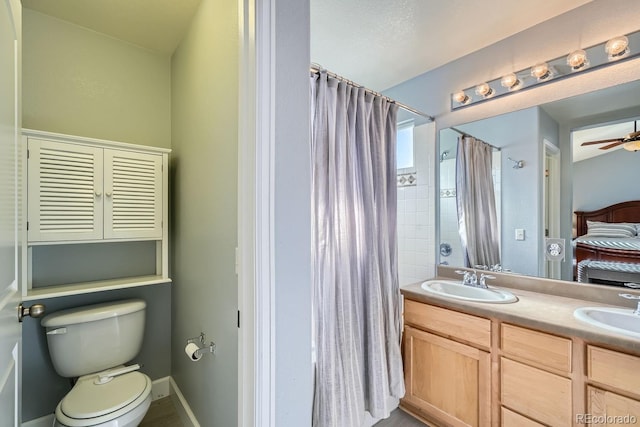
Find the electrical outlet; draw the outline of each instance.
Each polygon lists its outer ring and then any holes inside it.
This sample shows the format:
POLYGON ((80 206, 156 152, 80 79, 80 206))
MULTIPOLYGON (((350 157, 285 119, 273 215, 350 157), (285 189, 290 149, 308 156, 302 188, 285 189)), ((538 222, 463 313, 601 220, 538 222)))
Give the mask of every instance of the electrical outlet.
POLYGON ((525 230, 523 229, 515 229, 515 240, 520 241, 526 240, 525 239, 525 230))

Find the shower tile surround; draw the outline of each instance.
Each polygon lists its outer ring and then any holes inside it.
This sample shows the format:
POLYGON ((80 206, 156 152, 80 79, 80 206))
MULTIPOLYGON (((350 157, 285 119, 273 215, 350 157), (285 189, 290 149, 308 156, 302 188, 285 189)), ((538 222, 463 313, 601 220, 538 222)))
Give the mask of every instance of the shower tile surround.
POLYGON ((435 136, 435 124, 430 123, 414 127, 414 168, 398 169, 398 179, 405 178, 405 182, 398 183, 397 195, 398 255, 399 283, 403 286, 435 275, 435 222, 435 200, 431 195, 435 194, 434 159, 433 147, 435 136), (416 180, 411 183, 407 182, 408 177, 412 177, 416 180))

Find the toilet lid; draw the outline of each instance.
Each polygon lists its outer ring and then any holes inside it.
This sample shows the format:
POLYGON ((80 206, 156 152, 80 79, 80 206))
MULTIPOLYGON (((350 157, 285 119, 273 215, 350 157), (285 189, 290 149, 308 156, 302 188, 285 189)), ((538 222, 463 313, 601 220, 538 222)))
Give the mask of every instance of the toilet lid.
POLYGON ((95 418, 115 411, 126 406, 135 400, 144 392, 147 385, 146 376, 138 372, 133 372, 115 377, 110 382, 98 385, 94 384, 95 376, 82 377, 60 403, 60 410, 69 418, 80 419, 95 418))

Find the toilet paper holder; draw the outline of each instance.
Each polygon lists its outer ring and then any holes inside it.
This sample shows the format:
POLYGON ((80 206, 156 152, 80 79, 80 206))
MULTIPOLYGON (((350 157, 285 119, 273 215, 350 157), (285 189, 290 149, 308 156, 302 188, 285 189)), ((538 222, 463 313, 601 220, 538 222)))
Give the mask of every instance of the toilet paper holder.
POLYGON ((199 336, 194 337, 187 340, 187 344, 194 343, 200 348, 196 350, 194 356, 199 358, 201 356, 207 353, 211 353, 214 354, 216 346, 212 340, 208 345, 206 342, 205 335, 202 331, 199 336))

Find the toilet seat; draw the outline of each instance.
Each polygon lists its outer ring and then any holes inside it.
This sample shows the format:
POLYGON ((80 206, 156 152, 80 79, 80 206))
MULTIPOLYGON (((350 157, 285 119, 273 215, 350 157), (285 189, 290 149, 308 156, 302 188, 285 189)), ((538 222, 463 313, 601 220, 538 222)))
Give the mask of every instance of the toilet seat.
POLYGON ((71 427, 84 427, 102 425, 108 425, 110 421, 120 418, 130 412, 141 412, 142 417, 147 410, 151 399, 151 380, 145 375, 139 372, 131 372, 126 374, 115 377, 109 382, 102 384, 95 383, 98 376, 94 374, 80 377, 73 389, 63 398, 56 408, 56 419, 63 425, 71 427))

